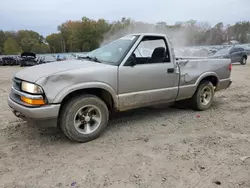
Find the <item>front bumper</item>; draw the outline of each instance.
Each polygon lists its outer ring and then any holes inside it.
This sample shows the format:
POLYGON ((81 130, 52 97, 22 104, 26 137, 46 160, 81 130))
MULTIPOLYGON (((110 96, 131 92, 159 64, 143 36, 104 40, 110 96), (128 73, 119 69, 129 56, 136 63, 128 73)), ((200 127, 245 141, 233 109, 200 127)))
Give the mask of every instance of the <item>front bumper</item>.
POLYGON ((12 110, 15 115, 17 116, 17 113, 21 115, 18 117, 21 117, 33 119, 50 119, 57 118, 59 113, 60 105, 61 104, 56 104, 43 106, 37 107, 27 107, 19 104, 14 101, 9 97, 8 100, 8 104, 12 110))

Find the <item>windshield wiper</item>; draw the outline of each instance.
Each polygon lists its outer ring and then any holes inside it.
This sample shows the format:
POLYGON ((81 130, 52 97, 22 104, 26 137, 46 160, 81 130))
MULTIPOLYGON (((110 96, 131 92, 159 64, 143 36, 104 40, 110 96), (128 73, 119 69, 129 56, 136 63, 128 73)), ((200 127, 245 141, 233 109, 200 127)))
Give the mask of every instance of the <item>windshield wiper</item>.
POLYGON ((83 56, 77 58, 82 59, 87 59, 95 62, 102 63, 97 57, 83 56))

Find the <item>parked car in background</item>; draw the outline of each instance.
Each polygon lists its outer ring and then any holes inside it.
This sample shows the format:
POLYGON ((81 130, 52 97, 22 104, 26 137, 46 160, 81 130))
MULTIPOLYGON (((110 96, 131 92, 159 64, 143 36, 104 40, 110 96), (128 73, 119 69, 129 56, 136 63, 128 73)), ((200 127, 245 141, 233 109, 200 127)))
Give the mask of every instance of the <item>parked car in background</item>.
POLYGON ((214 55, 210 56, 212 58, 227 58, 231 59, 231 63, 235 63, 239 62, 243 65, 245 65, 247 63, 248 53, 245 48, 241 47, 233 46, 235 47, 224 48, 216 52, 214 55))
POLYGON ((247 51, 248 56, 250 56, 250 47, 245 47, 246 53, 247 51))
POLYGON ((35 54, 31 52, 24 52, 21 54, 20 65, 21 67, 26 66, 33 66, 38 64, 37 57, 36 59, 36 54, 35 54))
POLYGON ((6 56, 1 58, 0 59, 0 66, 12 66, 20 64, 19 63, 18 59, 19 58, 10 56, 6 56))
POLYGON ((4 64, 4 62, 2 58, 0 56, 0 66, 3 66, 4 64))
POLYGON ((49 63, 56 62, 57 60, 54 56, 50 55, 46 55, 44 56, 40 56, 38 59, 38 64, 49 63))

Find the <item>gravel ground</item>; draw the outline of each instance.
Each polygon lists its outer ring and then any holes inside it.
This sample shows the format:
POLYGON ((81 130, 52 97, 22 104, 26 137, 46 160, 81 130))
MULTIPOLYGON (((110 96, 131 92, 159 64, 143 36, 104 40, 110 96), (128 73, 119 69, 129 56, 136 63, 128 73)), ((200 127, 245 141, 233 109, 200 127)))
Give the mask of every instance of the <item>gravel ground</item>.
POLYGON ((26 188, 68 187, 99 188, 103 187, 120 188, 126 187, 133 188, 156 188, 160 187, 179 188, 211 188, 215 187, 236 188, 250 188, 250 158, 243 160, 243 156, 250 156, 250 61, 247 66, 234 65, 232 74, 233 84, 228 90, 217 93, 212 108, 199 114, 195 111, 162 107, 153 107, 121 113, 112 119, 104 134, 96 140, 83 144, 74 143, 70 141, 59 131, 55 128, 44 128, 28 124, 14 117, 7 105, 6 101, 10 86, 12 75, 22 68, 14 67, 0 67, 0 110, 0 187, 13 188, 11 187, 26 188))

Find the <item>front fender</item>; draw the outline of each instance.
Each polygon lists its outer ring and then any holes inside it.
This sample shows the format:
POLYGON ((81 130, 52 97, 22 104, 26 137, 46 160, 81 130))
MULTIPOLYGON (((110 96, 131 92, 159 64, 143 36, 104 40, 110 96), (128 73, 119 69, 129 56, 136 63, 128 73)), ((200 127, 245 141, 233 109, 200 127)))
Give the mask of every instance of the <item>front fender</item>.
POLYGON ((85 89, 96 88, 103 89, 110 93, 113 99, 115 107, 116 106, 118 106, 118 98, 114 89, 109 85, 105 83, 101 82, 89 82, 85 83, 79 83, 66 87, 59 92, 56 96, 53 101, 53 103, 61 103, 64 98, 69 94, 75 91, 85 89))

